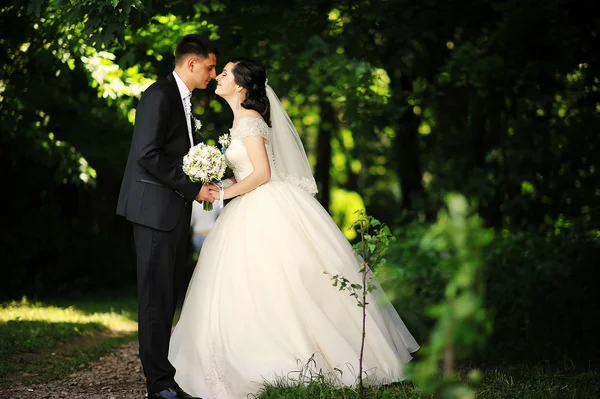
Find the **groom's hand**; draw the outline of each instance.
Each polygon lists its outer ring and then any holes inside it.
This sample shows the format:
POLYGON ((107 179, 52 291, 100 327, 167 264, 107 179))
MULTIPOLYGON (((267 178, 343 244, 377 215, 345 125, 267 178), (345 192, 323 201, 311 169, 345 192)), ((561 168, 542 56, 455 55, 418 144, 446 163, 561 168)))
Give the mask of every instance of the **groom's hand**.
POLYGON ((213 204, 215 198, 211 195, 211 191, 218 190, 215 185, 203 185, 196 198, 197 201, 208 201, 213 204))

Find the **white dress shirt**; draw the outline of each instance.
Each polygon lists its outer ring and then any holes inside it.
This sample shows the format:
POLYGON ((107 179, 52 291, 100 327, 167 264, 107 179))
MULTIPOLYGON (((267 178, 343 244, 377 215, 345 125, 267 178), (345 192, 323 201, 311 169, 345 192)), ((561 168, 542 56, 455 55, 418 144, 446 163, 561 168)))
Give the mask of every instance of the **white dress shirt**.
POLYGON ((215 204, 213 210, 209 211, 203 211, 202 203, 198 201, 193 201, 192 214, 190 224, 193 229, 194 234, 198 235, 202 235, 206 236, 215 223, 218 217, 221 212, 221 208, 215 204))
POLYGON ((175 71, 173 71, 173 75, 175 79, 180 93, 185 114, 185 117, 187 125, 190 142, 190 146, 193 146, 194 144, 192 133, 191 118, 191 99, 192 93, 183 81, 175 71))

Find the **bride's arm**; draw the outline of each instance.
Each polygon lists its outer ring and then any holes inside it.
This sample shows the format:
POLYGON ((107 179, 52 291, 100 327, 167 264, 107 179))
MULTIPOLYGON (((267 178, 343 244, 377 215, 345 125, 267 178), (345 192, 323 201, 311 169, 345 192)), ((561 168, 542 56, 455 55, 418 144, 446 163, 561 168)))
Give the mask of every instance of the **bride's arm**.
POLYGON ((223 187, 224 188, 228 188, 237 183, 237 181, 235 177, 233 176, 231 177, 220 181, 223 187))
POLYGON ((243 140, 248 154, 254 170, 247 177, 224 190, 224 199, 229 199, 253 190, 270 180, 271 175, 271 171, 265 145, 265 139, 261 136, 246 136, 243 140))

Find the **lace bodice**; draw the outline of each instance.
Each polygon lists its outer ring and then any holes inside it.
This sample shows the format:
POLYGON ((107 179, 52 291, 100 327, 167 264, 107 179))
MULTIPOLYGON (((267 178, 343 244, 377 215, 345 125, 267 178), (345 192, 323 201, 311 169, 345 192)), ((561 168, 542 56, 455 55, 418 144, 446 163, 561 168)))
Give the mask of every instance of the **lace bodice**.
POLYGON ((238 182, 242 180, 252 173, 253 167, 243 141, 244 137, 253 136, 261 136, 265 138, 265 144, 271 168, 271 180, 278 179, 275 167, 272 147, 271 144, 271 130, 262 118, 249 116, 239 120, 237 126, 230 129, 231 141, 229 146, 224 154, 228 165, 233 171, 236 179, 238 182))

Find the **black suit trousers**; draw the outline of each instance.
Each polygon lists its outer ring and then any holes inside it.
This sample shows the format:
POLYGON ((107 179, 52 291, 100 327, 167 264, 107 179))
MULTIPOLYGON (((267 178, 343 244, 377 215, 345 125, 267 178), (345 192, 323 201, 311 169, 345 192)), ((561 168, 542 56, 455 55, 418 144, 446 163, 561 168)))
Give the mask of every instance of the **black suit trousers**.
POLYGON ((187 259, 191 210, 191 203, 186 202, 182 210, 174 229, 170 231, 161 231, 141 224, 133 223, 134 236, 137 259, 138 304, 138 334, 141 360, 146 378, 148 393, 152 394, 176 385, 174 380, 175 370, 168 358, 168 352, 173 320, 178 298, 181 293, 185 275, 184 270, 187 259))

